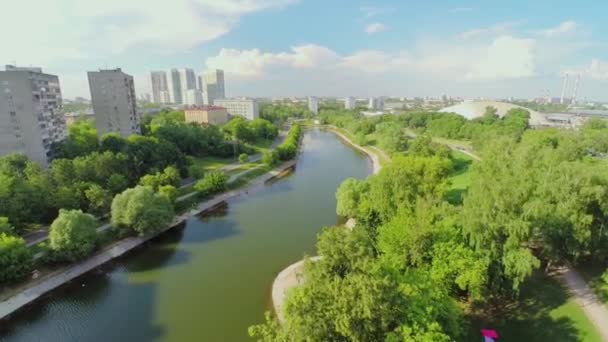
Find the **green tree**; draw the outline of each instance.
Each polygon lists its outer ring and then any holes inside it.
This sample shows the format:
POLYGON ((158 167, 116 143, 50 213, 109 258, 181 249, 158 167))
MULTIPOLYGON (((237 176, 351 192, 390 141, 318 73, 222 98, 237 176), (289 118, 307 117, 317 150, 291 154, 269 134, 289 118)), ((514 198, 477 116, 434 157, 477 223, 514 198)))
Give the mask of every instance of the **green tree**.
POLYGON ((265 165, 269 166, 273 166, 277 164, 279 160, 278 152, 274 151, 267 151, 269 152, 264 152, 262 156, 262 161, 265 165))
POLYGON ((109 212, 112 200, 112 195, 110 191, 104 189, 100 186, 96 184, 92 184, 84 193, 89 204, 88 208, 88 212, 94 215, 99 216, 105 215, 109 212))
POLYGON ((59 215, 53 222, 50 227, 49 238, 49 247, 53 254, 53 256, 59 260, 70 261, 75 261, 80 260, 91 254, 96 245, 97 239, 97 235, 96 230, 97 226, 97 222, 94 217, 79 210, 60 210, 59 215))
POLYGON ((150 187, 137 186, 137 187, 125 190, 123 193, 116 195, 112 203, 111 211, 112 217, 112 224, 121 228, 131 230, 143 236, 147 234, 156 232, 166 227, 171 223, 174 215, 173 207, 167 196, 155 193, 150 187))
POLYGON ((349 178, 342 182, 336 193, 337 207, 336 211, 338 215, 346 217, 356 217, 358 213, 358 206, 363 196, 368 190, 368 183, 365 181, 361 181, 353 178, 349 178))
POLYGON ((23 278, 32 270, 33 264, 33 257, 30 249, 26 245, 25 241, 19 237, 8 235, 5 233, 0 233, 0 282, 15 281, 23 278))
POLYGON ((243 153, 239 155, 239 159, 238 157, 240 163, 246 163, 248 161, 249 157, 246 153, 243 153))
POLYGON ((9 235, 13 233, 14 229, 10 223, 7 217, 0 217, 0 234, 4 233, 9 234, 9 235))
POLYGON ((226 190, 227 186, 227 176, 223 172, 219 171, 212 171, 204 175, 203 179, 202 179, 197 182, 194 187, 200 194, 204 196, 220 192, 226 190))
POLYGON ((163 195, 167 197, 171 203, 175 203, 177 198, 178 198, 178 192, 176 188, 174 186, 170 185, 163 185, 158 188, 158 193, 163 195))

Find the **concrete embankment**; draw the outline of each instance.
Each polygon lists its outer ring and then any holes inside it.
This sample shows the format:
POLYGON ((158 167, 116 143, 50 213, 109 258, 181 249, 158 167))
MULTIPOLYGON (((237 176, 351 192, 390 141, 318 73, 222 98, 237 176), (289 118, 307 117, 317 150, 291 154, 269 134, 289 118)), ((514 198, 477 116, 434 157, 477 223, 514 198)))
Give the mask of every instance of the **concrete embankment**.
POLYGON ((248 194, 252 190, 278 178, 295 168, 296 160, 292 160, 284 163, 267 173, 257 178, 247 187, 239 190, 235 190, 220 194, 201 203, 188 212, 176 217, 170 226, 155 234, 143 237, 129 237, 116 242, 83 261, 66 267, 42 278, 31 282, 24 290, 0 303, 0 321, 8 318, 20 309, 35 302, 46 294, 112 260, 121 256, 163 233, 179 225, 190 217, 206 213, 215 209, 225 204, 226 200, 235 197, 248 194))
MULTIPOLYGON (((284 317, 282 310, 286 296, 289 290, 294 287, 301 284, 304 280, 303 275, 305 259, 293 264, 282 270, 273 281, 271 292, 273 307, 279 321, 283 323, 284 317)), ((380 171, 381 167, 379 158, 377 154, 353 142, 348 138, 336 130, 330 127, 327 127, 330 131, 337 135, 350 145, 366 154, 371 159, 373 172, 375 175, 380 171)), ((352 229, 355 223, 353 219, 349 219, 346 225, 348 229, 352 229)), ((316 261, 320 259, 320 256, 310 257, 310 261, 316 261)))

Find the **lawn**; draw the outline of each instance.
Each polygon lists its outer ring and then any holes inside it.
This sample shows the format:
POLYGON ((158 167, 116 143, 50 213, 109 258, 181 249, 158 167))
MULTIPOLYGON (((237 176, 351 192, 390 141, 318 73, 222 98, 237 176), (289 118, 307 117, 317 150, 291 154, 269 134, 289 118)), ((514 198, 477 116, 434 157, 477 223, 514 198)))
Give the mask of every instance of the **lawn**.
POLYGON ((520 297, 517 301, 510 302, 497 305, 498 309, 488 315, 478 314, 471 319, 471 329, 463 341, 481 341, 480 329, 485 328, 498 330, 500 342, 519 341, 537 341, 570 342, 580 341, 591 342, 602 342, 601 337, 591 322, 587 318, 582 310, 561 284, 539 271, 523 286, 520 297))
POLYGON ((229 158, 209 157, 197 158, 191 157, 192 165, 194 165, 201 168, 205 171, 209 171, 218 169, 226 165, 233 163, 237 161, 236 159, 231 157, 229 158))
POLYGON ((469 156, 459 151, 451 151, 451 155, 455 165, 454 170, 449 178, 451 185, 446 196, 448 201, 452 204, 462 204, 463 197, 471 183, 471 166, 474 160, 469 156))

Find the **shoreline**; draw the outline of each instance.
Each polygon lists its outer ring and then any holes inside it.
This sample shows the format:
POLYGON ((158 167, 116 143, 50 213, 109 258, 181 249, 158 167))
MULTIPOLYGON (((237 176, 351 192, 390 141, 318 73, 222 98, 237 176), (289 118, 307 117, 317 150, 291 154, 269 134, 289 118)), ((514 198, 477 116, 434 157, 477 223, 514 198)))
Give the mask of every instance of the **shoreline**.
MULTIPOLYGON (((284 319, 282 309, 288 291, 292 288, 300 284, 303 280, 303 273, 305 262, 306 260, 315 261, 319 260, 322 256, 313 256, 315 257, 305 258, 287 266, 287 267, 280 271, 273 281, 271 291, 271 298, 274 311, 280 323, 283 323, 284 319)), ((329 126, 319 128, 327 130, 335 134, 345 142, 354 148, 364 153, 372 163, 372 174, 377 174, 382 168, 378 155, 355 143, 334 128, 329 126)))
POLYGON ((51 292, 88 273, 107 263, 120 257, 162 234, 182 224, 189 218, 210 212, 222 205, 228 200, 243 195, 248 195, 252 190, 282 177, 283 177, 296 167, 298 155, 294 159, 283 163, 266 173, 258 177, 250 184, 242 188, 222 193, 200 203, 194 208, 180 215, 176 216, 171 224, 158 232, 144 237, 129 237, 119 240, 80 262, 66 266, 54 272, 46 278, 27 286, 20 292, 0 302, 0 322, 10 319, 15 313, 28 306, 33 304, 51 292))

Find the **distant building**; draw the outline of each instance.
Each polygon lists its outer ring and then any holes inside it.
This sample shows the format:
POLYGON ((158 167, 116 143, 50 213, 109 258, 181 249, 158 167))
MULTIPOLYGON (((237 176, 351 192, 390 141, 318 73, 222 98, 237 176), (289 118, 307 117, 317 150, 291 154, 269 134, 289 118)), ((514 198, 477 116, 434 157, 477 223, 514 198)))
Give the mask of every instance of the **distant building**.
POLYGON ((137 110, 134 86, 133 77, 123 72, 119 67, 118 69, 104 70, 88 72, 88 77, 98 137, 110 132, 115 132, 119 134, 123 137, 127 137, 132 134, 138 134, 140 131, 140 116, 137 110))
POLYGON ((43 73, 41 68, 23 68, 7 65, 4 71, 0 71, 0 156, 16 152, 25 154, 32 160, 47 166, 50 153, 51 143, 63 140, 66 135, 64 119, 61 113, 62 99, 61 91, 58 77, 54 75, 43 73))
POLYGON ((373 110, 382 110, 383 108, 383 101, 381 98, 371 97, 369 99, 368 105, 368 109, 373 110))
POLYGON ((259 118, 259 110, 258 105, 256 100, 252 99, 218 99, 214 101, 216 106, 220 106, 225 108, 231 116, 240 116, 244 118, 249 120, 253 120, 259 118))
POLYGON ((225 93, 224 74, 223 70, 212 70, 204 73, 202 77, 203 88, 204 102, 207 105, 214 105, 216 99, 225 99, 225 93))
POLYGON ((203 124, 222 125, 229 121, 229 116, 228 112, 225 107, 213 106, 209 106, 205 105, 203 106, 195 106, 185 109, 185 121, 188 123, 196 123, 203 124))
POLYGON ((188 89, 186 93, 186 100, 185 104, 189 106, 200 106, 204 104, 203 99, 203 95, 201 91, 197 89, 188 89))
POLYGON ((85 110, 87 111, 78 112, 74 112, 66 113, 63 115, 66 127, 68 127, 77 121, 82 120, 90 119, 94 119, 94 114, 93 110, 85 110))
POLYGON ((316 115, 318 114, 319 110, 319 101, 317 97, 310 96, 309 98, 308 96, 308 107, 309 111, 316 115))
POLYGON ((197 89, 196 78, 195 74, 193 69, 187 68, 183 68, 179 69, 172 69, 169 74, 169 80, 168 84, 169 88, 170 101, 175 104, 184 104, 188 103, 188 90, 197 89))
POLYGON ((356 108, 356 101, 354 97, 347 97, 344 99, 344 103, 345 109, 350 110, 352 110, 356 108))
POLYGON ((168 95, 168 90, 167 75, 165 71, 152 71, 151 74, 152 96, 153 102, 159 104, 164 104, 170 102, 168 95))

